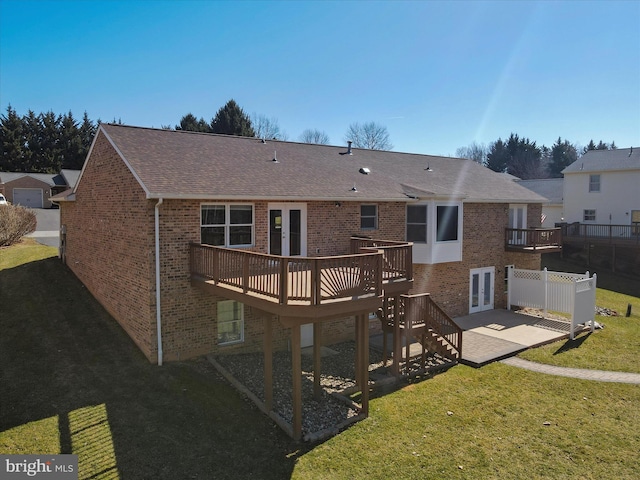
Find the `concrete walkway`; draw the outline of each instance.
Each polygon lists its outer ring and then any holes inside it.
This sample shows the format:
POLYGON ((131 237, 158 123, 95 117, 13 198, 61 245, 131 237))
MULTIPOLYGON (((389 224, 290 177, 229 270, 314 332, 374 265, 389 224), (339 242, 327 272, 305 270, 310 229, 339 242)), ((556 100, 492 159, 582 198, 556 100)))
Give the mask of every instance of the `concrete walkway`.
POLYGON ((606 382, 610 382, 636 384, 640 384, 640 374, 636 373, 619 372, 572 368, 555 366, 533 362, 516 357, 513 357, 501 360, 502 363, 540 373, 573 378, 606 382))

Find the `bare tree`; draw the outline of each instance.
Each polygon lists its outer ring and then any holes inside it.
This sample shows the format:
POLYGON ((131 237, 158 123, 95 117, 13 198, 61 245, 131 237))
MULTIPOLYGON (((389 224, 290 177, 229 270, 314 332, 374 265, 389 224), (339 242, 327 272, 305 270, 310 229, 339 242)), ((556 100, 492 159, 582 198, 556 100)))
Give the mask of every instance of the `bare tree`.
POLYGON ((345 135, 345 141, 353 141, 353 147, 376 150, 390 150, 394 147, 390 141, 388 132, 386 127, 372 121, 361 124, 357 122, 350 124, 345 135))
POLYGON ((268 118, 266 115, 254 113, 251 118, 251 122, 255 133, 255 137, 267 139, 288 140, 288 136, 286 132, 280 129, 278 121, 275 117, 268 118))
POLYGON ((330 143, 329 137, 327 133, 323 131, 316 129, 305 129, 300 136, 299 140, 304 143, 317 144, 322 144, 326 145, 330 143))
POLYGON ((473 141, 471 144, 465 147, 459 147, 456 151, 455 155, 459 158, 463 158, 472 160, 483 165, 485 165, 487 161, 487 155, 488 151, 487 147, 483 144, 479 144, 473 141))

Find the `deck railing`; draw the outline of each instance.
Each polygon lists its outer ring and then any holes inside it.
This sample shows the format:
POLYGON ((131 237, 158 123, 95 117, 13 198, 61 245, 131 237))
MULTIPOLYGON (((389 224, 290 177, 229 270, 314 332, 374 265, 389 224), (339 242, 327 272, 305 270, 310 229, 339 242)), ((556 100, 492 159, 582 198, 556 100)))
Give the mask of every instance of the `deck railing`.
POLYGON ((253 294, 283 305, 295 304, 318 305, 325 301, 366 296, 380 296, 382 292, 382 264, 383 254, 379 252, 329 257, 286 257, 269 255, 247 251, 192 243, 190 247, 190 264, 191 274, 212 281, 216 284, 229 287, 246 293, 253 294))
POLYGON ((401 299, 404 316, 405 325, 416 327, 424 324, 428 330, 436 334, 453 348, 457 352, 458 358, 461 358, 462 340, 462 330, 440 307, 437 303, 433 301, 428 293, 413 295, 401 295, 401 299))
POLYGON ((380 251, 383 253, 383 263, 382 269, 384 281, 390 281, 403 279, 410 280, 413 278, 412 268, 413 264, 412 257, 412 248, 413 244, 410 242, 401 242, 371 239, 359 237, 351 237, 351 254, 380 251))
POLYGON ((505 228, 505 244, 507 248, 516 249, 530 249, 534 251, 543 248, 556 247, 561 249, 562 243, 562 232, 560 228, 543 229, 541 228, 523 229, 505 228))
POLYGON ((570 223, 572 224, 565 224, 561 227, 563 236, 569 238, 579 238, 585 241, 591 240, 608 243, 620 243, 618 242, 640 245, 640 224, 626 225, 594 224, 570 223))

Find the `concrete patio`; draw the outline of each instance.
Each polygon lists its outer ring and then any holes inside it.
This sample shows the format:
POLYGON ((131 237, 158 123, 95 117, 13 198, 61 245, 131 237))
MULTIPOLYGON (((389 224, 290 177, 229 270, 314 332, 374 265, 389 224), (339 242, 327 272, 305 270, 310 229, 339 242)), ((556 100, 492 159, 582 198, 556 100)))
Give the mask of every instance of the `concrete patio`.
POLYGON ((570 322, 519 313, 502 309, 500 310, 491 310, 461 317, 455 318, 454 322, 463 329, 462 354, 461 363, 476 367, 512 356, 526 349, 570 337, 570 322))

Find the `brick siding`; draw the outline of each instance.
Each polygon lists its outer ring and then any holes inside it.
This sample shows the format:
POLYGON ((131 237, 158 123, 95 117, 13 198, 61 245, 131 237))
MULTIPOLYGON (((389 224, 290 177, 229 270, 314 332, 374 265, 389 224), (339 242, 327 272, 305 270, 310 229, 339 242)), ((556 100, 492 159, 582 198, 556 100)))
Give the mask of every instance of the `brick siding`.
MULTIPOLYGON (((61 206, 61 224, 67 227, 66 263, 92 294, 122 326, 151 362, 157 361, 155 281, 154 211, 157 200, 147 200, 144 191, 103 134, 99 134, 77 189, 75 202, 64 202, 61 206)), ((191 200, 165 200, 160 207, 160 271, 163 349, 166 361, 183 359, 207 353, 227 354, 263 350, 264 312, 244 306, 244 342, 232 345, 217 346, 217 304, 221 299, 191 286, 189 267, 189 242, 200 242, 200 205, 205 201, 191 200)), ((504 266, 512 263, 521 268, 540 268, 540 255, 505 252, 504 230, 508 222, 508 204, 464 204, 463 261, 432 265, 414 265, 414 292, 429 292, 450 316, 468 314, 469 288, 469 269, 496 266, 495 307, 504 308, 504 266)), ((360 202, 307 202, 307 252, 310 257, 349 254, 351 235, 360 235, 400 241, 405 239, 405 204, 401 202, 378 203, 378 229, 363 231, 360 227, 360 202)), ((268 201, 254 202, 255 245, 250 250, 268 253, 268 201)), ((332 320, 323 324, 322 343, 327 344, 353 337, 354 318, 332 320)), ((288 349, 291 331, 280 324, 277 317, 269 315, 267 320, 273 322, 273 345, 275 349, 288 349)), ((529 225, 539 225, 541 206, 528 206, 529 225)), ((379 331, 379 321, 371 321, 372 331, 379 331)))

